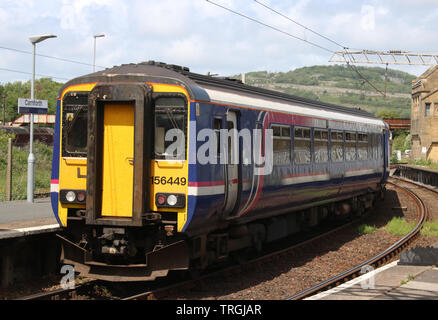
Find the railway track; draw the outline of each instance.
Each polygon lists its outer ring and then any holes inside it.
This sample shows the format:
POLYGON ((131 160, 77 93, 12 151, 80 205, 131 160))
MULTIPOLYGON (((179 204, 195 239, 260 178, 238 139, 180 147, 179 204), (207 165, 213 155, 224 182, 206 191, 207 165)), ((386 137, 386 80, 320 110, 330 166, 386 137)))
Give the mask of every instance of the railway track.
MULTIPOLYGON (((300 300, 330 289, 350 280, 362 275, 363 267, 371 266, 374 269, 381 266, 398 254, 410 244, 414 240, 418 237, 423 226, 429 215, 427 206, 426 206, 421 198, 414 192, 408 188, 395 183, 389 180, 387 183, 408 195, 417 205, 417 211, 419 218, 418 223, 412 231, 404 237, 382 252, 352 268, 312 287, 286 298, 286 300, 300 300)), ((417 184, 403 180, 406 183, 412 186, 419 187, 417 184)), ((390 180, 397 181, 402 180, 391 177, 390 180)))
POLYGON ((34 300, 74 300, 78 298, 82 293, 86 294, 91 291, 94 285, 99 282, 96 280, 89 280, 91 281, 74 286, 74 288, 67 288, 63 289, 63 288, 52 290, 47 291, 34 294, 18 298, 15 300, 27 300, 25 301, 34 300))
MULTIPOLYGON (((220 276, 222 274, 228 275, 243 272, 249 268, 253 268, 257 265, 279 260, 285 254, 310 247, 319 240, 325 238, 329 238, 336 235, 339 231, 359 221, 354 220, 327 232, 322 233, 307 240, 283 249, 278 250, 250 260, 191 279, 176 280, 172 282, 163 281, 160 285, 148 286, 147 290, 143 291, 136 289, 134 294, 116 298, 114 299, 129 300, 151 300, 165 298, 173 292, 186 288, 192 288, 201 284, 209 278, 220 276)), ((387 182, 395 188, 403 191, 417 203, 417 209, 419 220, 413 231, 405 237, 397 242, 387 249, 370 259, 334 277, 308 289, 287 298, 287 300, 292 300, 303 299, 314 294, 321 292, 339 285, 360 275, 362 267, 369 266, 376 268, 388 261, 398 254, 410 244, 418 235, 424 222, 427 218, 427 209, 421 199, 413 192, 405 188, 401 187, 399 183, 387 182)), ((52 292, 47 292, 21 298, 21 300, 38 300, 50 299, 54 300, 71 299, 77 299, 83 296, 88 297, 87 291, 91 291, 93 287, 99 281, 93 281, 78 286, 73 290, 64 290, 60 289, 52 292)))
POLYGON ((299 250, 304 250, 309 247, 312 247, 314 243, 321 239, 328 239, 333 236, 334 238, 339 231, 348 227, 362 218, 359 218, 343 224, 329 231, 321 233, 311 238, 288 247, 268 253, 262 256, 254 258, 237 265, 233 265, 229 267, 215 271, 194 279, 172 284, 168 286, 153 290, 148 291, 127 297, 126 297, 121 300, 152 300, 164 298, 173 292, 180 289, 196 287, 197 286, 210 278, 214 278, 222 275, 239 274, 247 270, 272 261, 279 261, 283 255, 287 255, 291 252, 296 252, 299 250))

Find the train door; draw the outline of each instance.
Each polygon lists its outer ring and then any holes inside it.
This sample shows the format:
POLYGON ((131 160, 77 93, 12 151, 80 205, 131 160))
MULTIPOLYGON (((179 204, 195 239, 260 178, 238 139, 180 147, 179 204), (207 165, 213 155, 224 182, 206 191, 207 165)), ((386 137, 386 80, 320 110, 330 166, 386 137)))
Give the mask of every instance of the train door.
POLYGON ((380 156, 381 159, 382 157, 383 164, 382 183, 383 183, 385 179, 389 176, 389 135, 390 131, 389 130, 385 130, 381 136, 382 136, 382 140, 383 140, 381 144, 382 152, 380 156))
POLYGON ((224 214, 227 216, 231 215, 233 210, 235 207, 238 195, 238 188, 239 184, 238 177, 238 159, 239 161, 238 147, 239 139, 238 141, 237 122, 237 117, 236 113, 232 111, 228 111, 226 119, 228 132, 227 155, 227 162, 225 165, 225 205, 224 214))
POLYGON ((96 224, 126 226, 143 226, 143 214, 150 212, 149 201, 150 185, 146 183, 150 178, 150 168, 149 163, 152 152, 152 103, 152 93, 150 87, 141 83, 130 84, 112 83, 102 83, 96 85, 90 93, 88 101, 88 129, 87 152, 87 191, 86 206, 87 214, 86 223, 92 225, 96 224))
POLYGON ((103 116, 103 139, 102 172, 102 216, 128 217, 132 216, 133 188, 134 130, 134 104, 114 104, 110 103, 104 105, 103 116))

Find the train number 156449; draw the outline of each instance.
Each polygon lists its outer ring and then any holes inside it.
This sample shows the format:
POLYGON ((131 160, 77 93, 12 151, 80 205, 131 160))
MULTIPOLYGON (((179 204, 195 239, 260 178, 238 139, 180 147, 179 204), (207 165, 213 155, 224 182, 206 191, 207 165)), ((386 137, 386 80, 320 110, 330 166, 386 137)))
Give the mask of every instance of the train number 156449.
POLYGON ((164 185, 168 184, 173 185, 180 185, 185 186, 187 182, 185 177, 174 177, 156 176, 152 176, 151 179, 151 183, 154 184, 158 185, 159 184, 164 185))

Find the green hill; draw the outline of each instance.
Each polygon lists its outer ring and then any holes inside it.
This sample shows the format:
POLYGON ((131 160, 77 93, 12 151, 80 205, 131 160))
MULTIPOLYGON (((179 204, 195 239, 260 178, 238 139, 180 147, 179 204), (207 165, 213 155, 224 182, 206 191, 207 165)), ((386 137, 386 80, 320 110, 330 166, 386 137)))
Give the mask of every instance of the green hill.
MULTIPOLYGON (((384 111, 396 112, 400 117, 409 118, 411 103, 411 83, 417 76, 396 70, 388 69, 388 73, 386 87, 387 97, 385 98, 361 78, 352 68, 345 65, 334 65, 332 66, 319 66, 305 67, 286 72, 271 73, 267 71, 250 72, 245 75, 247 84, 316 100, 353 107, 359 107, 374 114, 384 111)), ((378 67, 357 67, 358 71, 376 87, 381 91, 385 92, 385 69, 378 67)), ((240 76, 233 76, 239 79, 240 76)))

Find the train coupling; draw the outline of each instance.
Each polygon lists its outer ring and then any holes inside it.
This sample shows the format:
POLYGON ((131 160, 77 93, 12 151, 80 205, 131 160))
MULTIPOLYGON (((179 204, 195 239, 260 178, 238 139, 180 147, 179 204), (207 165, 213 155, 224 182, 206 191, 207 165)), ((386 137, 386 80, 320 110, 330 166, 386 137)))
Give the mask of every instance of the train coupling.
MULTIPOLYGON (((188 270, 190 265, 189 252, 189 248, 186 241, 182 240, 166 245, 157 247, 152 251, 148 252, 145 257, 144 263, 128 264, 110 264, 95 260, 92 252, 74 243, 63 236, 56 234, 61 240, 62 247, 61 260, 64 264, 74 265, 75 272, 79 272, 81 276, 108 281, 152 281, 159 277, 165 277, 172 270, 188 270)), ((116 250, 123 251, 120 245, 116 250)))
POLYGON ((137 249, 128 239, 125 233, 125 228, 103 228, 103 234, 97 239, 100 243, 101 253, 104 254, 118 255, 134 257, 137 253, 137 249))

